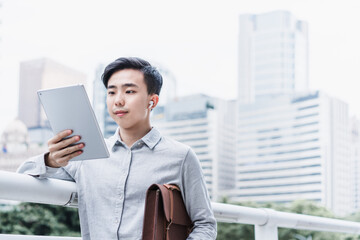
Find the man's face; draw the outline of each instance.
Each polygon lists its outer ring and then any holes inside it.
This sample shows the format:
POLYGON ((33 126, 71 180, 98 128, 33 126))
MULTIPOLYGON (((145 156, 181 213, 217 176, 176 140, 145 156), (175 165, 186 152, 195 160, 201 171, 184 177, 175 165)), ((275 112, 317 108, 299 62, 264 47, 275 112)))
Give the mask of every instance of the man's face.
POLYGON ((152 98, 153 95, 149 95, 147 91, 147 87, 145 83, 143 73, 137 70, 129 69, 125 69, 114 73, 110 78, 108 82, 107 93, 107 106, 110 115, 121 128, 126 129, 141 129, 145 127, 150 127, 149 117, 150 111, 149 106, 149 102, 152 98))

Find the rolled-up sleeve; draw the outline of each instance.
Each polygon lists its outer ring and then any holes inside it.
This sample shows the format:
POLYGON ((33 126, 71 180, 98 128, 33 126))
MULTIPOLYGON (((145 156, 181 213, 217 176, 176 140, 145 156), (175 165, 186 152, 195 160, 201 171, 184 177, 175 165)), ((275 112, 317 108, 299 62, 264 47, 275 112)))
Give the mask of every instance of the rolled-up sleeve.
POLYGON ((30 158, 20 165, 18 169, 17 168, 17 173, 21 173, 29 175, 40 178, 53 178, 70 181, 74 181, 74 176, 76 172, 76 166, 78 164, 69 163, 64 169, 63 167, 59 168, 54 168, 46 166, 45 163, 44 159, 45 153, 30 158))
POLYGON ((204 239, 209 240, 216 239, 217 231, 216 221, 212 210, 210 201, 200 163, 194 152, 190 148, 183 163, 182 170, 182 192, 185 204, 190 217, 194 224, 193 232, 189 235, 188 240, 194 240, 192 239, 200 240, 204 239))

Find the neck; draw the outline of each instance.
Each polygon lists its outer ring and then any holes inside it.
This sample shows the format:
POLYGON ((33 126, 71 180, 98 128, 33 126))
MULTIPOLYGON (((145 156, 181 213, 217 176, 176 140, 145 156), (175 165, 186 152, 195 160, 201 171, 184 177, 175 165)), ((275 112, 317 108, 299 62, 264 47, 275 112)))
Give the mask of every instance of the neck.
POLYGON ((141 129, 137 128, 135 129, 131 129, 121 128, 120 126, 119 133, 121 140, 129 147, 130 147, 138 140, 145 136, 151 129, 150 123, 148 126, 141 127, 141 129))

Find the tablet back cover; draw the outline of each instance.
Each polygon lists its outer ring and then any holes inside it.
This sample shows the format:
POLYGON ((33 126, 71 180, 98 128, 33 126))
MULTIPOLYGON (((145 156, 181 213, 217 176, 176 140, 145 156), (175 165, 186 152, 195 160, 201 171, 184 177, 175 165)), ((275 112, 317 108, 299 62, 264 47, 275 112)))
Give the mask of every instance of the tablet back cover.
POLYGON ((74 85, 76 86, 71 86, 37 91, 38 95, 46 114, 53 132, 55 134, 67 129, 73 130, 73 134, 71 136, 80 134, 81 138, 80 142, 86 143, 82 154, 72 159, 73 160, 82 160, 104 158, 110 157, 104 139, 98 124, 85 89, 83 85, 74 85))

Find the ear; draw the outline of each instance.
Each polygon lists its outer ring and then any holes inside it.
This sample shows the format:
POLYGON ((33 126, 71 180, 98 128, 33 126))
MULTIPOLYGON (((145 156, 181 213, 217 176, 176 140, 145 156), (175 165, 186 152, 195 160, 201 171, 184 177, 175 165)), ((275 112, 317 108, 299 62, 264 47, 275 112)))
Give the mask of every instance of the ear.
POLYGON ((159 101, 159 96, 156 94, 152 94, 150 97, 150 101, 154 102, 153 103, 152 107, 150 108, 152 109, 156 107, 159 101))

